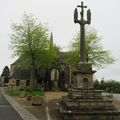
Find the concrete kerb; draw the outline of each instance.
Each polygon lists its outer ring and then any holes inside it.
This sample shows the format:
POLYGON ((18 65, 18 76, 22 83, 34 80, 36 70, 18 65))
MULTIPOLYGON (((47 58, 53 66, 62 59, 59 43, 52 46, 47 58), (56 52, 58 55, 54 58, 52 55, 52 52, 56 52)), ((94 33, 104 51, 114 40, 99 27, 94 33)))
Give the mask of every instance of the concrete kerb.
POLYGON ((47 103, 47 97, 45 95, 45 99, 46 109, 47 120, 51 120, 51 119, 48 106, 47 103))

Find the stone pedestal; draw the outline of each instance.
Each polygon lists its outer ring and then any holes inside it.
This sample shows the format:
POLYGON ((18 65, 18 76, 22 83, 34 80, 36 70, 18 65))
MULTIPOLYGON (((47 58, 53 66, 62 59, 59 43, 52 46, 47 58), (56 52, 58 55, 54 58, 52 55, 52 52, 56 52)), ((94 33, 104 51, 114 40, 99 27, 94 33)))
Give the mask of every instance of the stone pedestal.
POLYGON ((74 87, 77 88, 85 89, 89 89, 93 88, 93 74, 97 71, 92 70, 92 65, 90 63, 82 62, 83 63, 79 63, 79 65, 78 69, 73 72, 74 78, 74 87))
POLYGON ((113 106, 112 101, 113 100, 105 100, 102 96, 102 91, 95 90, 91 89, 87 90, 79 89, 73 89, 71 90, 70 90, 68 95, 67 96, 63 96, 61 100, 58 104, 60 113, 61 113, 64 119, 65 120, 120 120, 120 112, 113 106))
POLYGON ((120 112, 113 106, 112 101, 113 100, 107 100, 102 97, 102 91, 100 90, 94 90, 93 85, 93 73, 95 73, 96 72, 92 70, 92 68, 91 64, 85 63, 80 63, 79 66, 78 70, 74 71, 74 78, 75 84, 74 88, 70 90, 67 96, 63 96, 61 100, 58 104, 60 113, 61 113, 64 119, 65 120, 120 120, 120 112))

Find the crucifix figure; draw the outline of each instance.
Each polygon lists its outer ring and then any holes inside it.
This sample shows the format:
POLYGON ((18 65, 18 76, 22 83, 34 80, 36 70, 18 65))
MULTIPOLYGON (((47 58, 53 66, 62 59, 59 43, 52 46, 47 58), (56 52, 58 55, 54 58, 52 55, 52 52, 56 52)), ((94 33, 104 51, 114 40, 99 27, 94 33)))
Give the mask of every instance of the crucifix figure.
POLYGON ((86 54, 85 50, 86 52, 85 43, 85 24, 90 24, 91 22, 91 13, 89 8, 87 11, 87 20, 84 20, 84 8, 87 8, 87 6, 84 6, 82 1, 80 6, 78 6, 80 5, 76 6, 81 8, 81 12, 80 13, 81 18, 79 21, 78 16, 78 12, 77 8, 75 8, 74 13, 74 21, 75 23, 79 23, 80 25, 80 62, 87 62, 86 54))

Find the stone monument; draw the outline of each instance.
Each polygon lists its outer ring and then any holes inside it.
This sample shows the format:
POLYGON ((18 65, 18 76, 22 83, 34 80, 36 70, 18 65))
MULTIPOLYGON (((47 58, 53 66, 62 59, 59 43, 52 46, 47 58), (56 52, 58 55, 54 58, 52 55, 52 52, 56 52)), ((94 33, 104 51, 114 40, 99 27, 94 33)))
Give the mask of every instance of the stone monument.
POLYGON ((81 8, 80 16, 81 14, 81 18, 82 19, 78 20, 78 12, 77 8, 75 8, 74 13, 74 22, 80 24, 80 60, 78 68, 78 70, 74 71, 76 82, 77 85, 75 87, 84 89, 93 88, 93 73, 97 72, 92 70, 92 66, 91 64, 87 62, 86 54, 85 41, 85 26, 86 24, 90 24, 91 22, 91 13, 89 8, 87 11, 87 20, 84 20, 84 8, 87 8, 87 6, 85 6, 84 7, 83 2, 81 2, 81 6, 77 5, 79 6, 76 6, 81 8))
POLYGON ((51 85, 52 89, 53 90, 58 90, 58 83, 59 77, 59 73, 58 69, 52 69, 51 72, 51 79, 52 87, 51 85))
POLYGON ((85 6, 84 7, 83 2, 81 2, 81 5, 77 7, 74 12, 74 22, 80 24, 80 61, 77 70, 73 72, 74 76, 75 85, 69 92, 67 96, 63 96, 58 104, 59 110, 62 115, 64 120, 120 120, 120 112, 113 106, 112 101, 113 100, 104 99, 104 97, 102 95, 102 91, 100 90, 95 90, 93 87, 93 74, 97 71, 92 70, 92 64, 88 63, 86 58, 85 45, 85 25, 91 23, 91 13, 89 8, 87 11, 87 20, 84 19, 84 8, 87 8, 87 6, 85 6), (80 7, 81 8, 81 12, 80 13, 81 18, 79 21, 78 16, 78 8, 80 7))

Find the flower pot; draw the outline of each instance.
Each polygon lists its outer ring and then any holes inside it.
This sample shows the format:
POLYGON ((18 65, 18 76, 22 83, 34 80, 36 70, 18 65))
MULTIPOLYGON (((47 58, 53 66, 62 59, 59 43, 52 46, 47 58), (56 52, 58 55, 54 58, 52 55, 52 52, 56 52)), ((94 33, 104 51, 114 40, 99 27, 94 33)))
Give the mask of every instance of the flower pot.
POLYGON ((32 96, 31 104, 34 105, 42 105, 44 101, 44 97, 42 96, 32 96))

